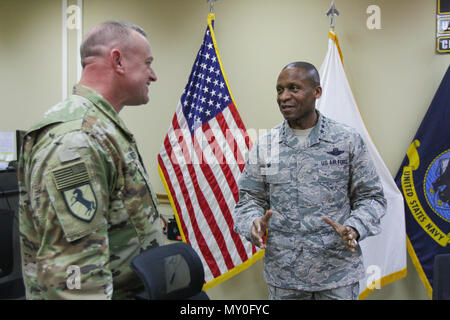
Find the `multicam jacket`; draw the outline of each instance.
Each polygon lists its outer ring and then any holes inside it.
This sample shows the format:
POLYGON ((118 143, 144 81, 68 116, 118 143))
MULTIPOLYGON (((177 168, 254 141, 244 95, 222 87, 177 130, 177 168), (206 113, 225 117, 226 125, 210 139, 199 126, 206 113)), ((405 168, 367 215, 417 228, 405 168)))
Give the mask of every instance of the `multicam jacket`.
POLYGON ((326 216, 344 225, 354 227, 360 234, 359 241, 380 232, 379 224, 381 218, 385 213, 386 204, 381 183, 364 142, 358 133, 349 127, 327 118, 319 113, 318 122, 307 138, 305 144, 301 145, 286 121, 274 128, 267 135, 262 136, 250 152, 246 165, 238 183, 239 187, 239 200, 234 210, 235 231, 251 241, 251 228, 254 220, 263 216, 266 210, 270 209, 274 212, 269 223, 264 264, 264 277, 267 283, 281 288, 311 291, 326 290, 348 285, 358 281, 365 275, 361 251, 358 245, 355 253, 350 252, 334 229, 322 220, 321 216, 326 216))
POLYGON ((153 193, 133 136, 112 107, 101 95, 89 88, 77 84, 74 88, 74 94, 48 111, 43 121, 30 129, 25 137, 19 164, 20 209, 19 214, 23 274, 28 299, 117 299, 132 298, 142 286, 140 281, 130 268, 130 260, 143 250, 163 243, 156 198, 153 193))

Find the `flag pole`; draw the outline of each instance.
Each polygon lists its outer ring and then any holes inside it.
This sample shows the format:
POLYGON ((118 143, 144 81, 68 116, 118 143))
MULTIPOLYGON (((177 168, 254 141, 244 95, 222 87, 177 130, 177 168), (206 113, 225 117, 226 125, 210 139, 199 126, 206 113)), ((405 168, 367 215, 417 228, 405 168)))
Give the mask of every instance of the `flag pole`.
POLYGON ((210 13, 213 14, 214 12, 214 2, 219 1, 217 0, 207 0, 205 1, 210 3, 210 13))
POLYGON ((335 16, 339 16, 339 12, 336 8, 333 0, 331 4, 331 6, 329 10, 327 11, 326 16, 330 16, 331 15, 330 29, 333 31, 334 31, 335 23, 335 16))
POLYGON ((343 66, 343 57, 342 52, 339 45, 339 42, 334 30, 335 26, 335 16, 339 16, 339 12, 336 8, 333 0, 331 4, 331 8, 327 11, 326 16, 331 16, 331 18, 329 36, 336 44, 341 60, 343 66))

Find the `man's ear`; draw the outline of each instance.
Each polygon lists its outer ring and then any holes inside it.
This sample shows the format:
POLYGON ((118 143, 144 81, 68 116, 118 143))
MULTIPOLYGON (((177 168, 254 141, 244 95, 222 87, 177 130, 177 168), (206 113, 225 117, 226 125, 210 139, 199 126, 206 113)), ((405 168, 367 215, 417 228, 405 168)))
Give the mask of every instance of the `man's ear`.
POLYGON ((120 74, 124 74, 123 57, 123 56, 120 50, 118 49, 114 49, 110 51, 110 58, 113 68, 116 72, 120 74))
POLYGON ((322 93, 322 88, 321 86, 318 86, 314 89, 314 93, 315 99, 319 99, 321 97, 322 93))

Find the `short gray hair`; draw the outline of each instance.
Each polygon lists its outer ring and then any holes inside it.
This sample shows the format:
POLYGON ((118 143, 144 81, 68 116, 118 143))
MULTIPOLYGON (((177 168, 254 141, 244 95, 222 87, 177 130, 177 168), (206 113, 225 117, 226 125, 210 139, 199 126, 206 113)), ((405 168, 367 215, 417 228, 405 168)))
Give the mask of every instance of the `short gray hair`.
POLYGON ((86 65, 85 59, 92 56, 99 56, 102 52, 102 48, 109 45, 115 41, 122 42, 127 40, 131 33, 131 30, 134 30, 147 38, 146 32, 140 27, 134 24, 127 22, 116 20, 110 20, 112 21, 107 21, 93 28, 89 33, 82 43, 80 49, 81 62, 83 69, 86 65))

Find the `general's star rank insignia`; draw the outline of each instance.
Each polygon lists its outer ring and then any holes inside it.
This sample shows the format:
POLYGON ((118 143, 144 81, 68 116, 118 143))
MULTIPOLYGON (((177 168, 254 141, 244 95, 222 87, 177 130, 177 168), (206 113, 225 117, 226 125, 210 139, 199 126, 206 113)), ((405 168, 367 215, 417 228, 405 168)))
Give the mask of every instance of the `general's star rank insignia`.
POLYGON ((77 163, 57 169, 52 172, 53 178, 55 182, 57 190, 61 192, 68 210, 75 217, 86 222, 90 222, 94 218, 97 208, 97 200, 96 198, 90 182, 90 177, 85 164, 82 160, 77 163))

